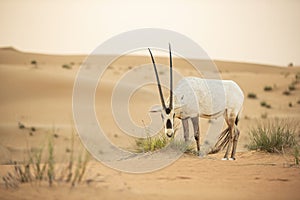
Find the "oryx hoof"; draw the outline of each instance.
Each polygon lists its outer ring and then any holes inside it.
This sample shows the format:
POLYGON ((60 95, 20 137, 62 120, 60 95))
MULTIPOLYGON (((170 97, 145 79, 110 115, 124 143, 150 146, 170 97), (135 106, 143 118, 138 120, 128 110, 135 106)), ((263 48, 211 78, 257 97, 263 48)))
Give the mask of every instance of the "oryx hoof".
POLYGON ((221 159, 224 160, 231 160, 232 161, 236 159, 234 158, 229 158, 225 157, 221 159))

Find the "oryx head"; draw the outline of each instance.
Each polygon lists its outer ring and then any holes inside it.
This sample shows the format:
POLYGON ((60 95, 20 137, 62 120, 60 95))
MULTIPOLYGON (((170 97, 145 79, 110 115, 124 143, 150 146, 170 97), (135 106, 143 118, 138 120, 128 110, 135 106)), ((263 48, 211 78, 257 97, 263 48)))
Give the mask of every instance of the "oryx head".
POLYGON ((158 74, 154 58, 153 57, 151 50, 148 48, 148 49, 150 53, 154 69, 156 77, 157 83, 158 88, 162 106, 158 109, 150 110, 153 112, 161 112, 161 116, 163 121, 165 133, 168 137, 173 137, 174 135, 174 122, 175 114, 173 106, 173 94, 172 90, 173 90, 172 64, 172 60, 171 47, 169 43, 170 68, 170 92, 169 105, 167 106, 164 99, 158 74))

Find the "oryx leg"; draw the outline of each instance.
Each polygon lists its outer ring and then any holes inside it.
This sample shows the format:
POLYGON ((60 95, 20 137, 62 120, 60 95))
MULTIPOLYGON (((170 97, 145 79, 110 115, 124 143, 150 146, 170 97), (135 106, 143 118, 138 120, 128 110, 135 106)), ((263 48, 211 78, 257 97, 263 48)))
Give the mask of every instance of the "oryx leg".
POLYGON ((194 132, 194 137, 196 141, 197 148, 197 152, 199 156, 200 150, 200 143, 199 145, 200 140, 200 136, 199 131, 200 133, 199 126, 199 119, 198 117, 195 117, 191 118, 193 126, 194 132))
POLYGON ((228 116, 226 116, 225 120, 227 124, 229 127, 229 133, 228 144, 226 152, 224 156, 224 159, 228 160, 228 155, 230 151, 232 148, 234 138, 235 134, 235 116, 234 118, 231 114, 228 119, 228 116))
POLYGON ((182 122, 184 134, 184 138, 186 142, 189 140, 189 126, 188 119, 190 118, 184 118, 186 119, 182 119, 182 122))
POLYGON ((235 133, 233 141, 233 147, 231 155, 231 157, 234 161, 235 159, 235 155, 237 146, 238 140, 240 133, 240 132, 235 124, 235 128, 233 129, 235 129, 235 133))

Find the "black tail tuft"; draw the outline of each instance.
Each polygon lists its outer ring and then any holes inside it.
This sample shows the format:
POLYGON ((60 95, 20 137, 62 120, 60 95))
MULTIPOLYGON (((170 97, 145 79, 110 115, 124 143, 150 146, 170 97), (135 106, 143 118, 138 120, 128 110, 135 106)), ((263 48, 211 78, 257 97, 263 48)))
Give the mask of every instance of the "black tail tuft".
POLYGON ((230 139, 230 136, 229 127, 225 129, 220 135, 218 139, 218 140, 215 145, 209 153, 210 154, 218 153, 219 151, 224 149, 228 144, 230 139))
POLYGON ((239 116, 237 116, 235 122, 236 127, 237 126, 239 121, 239 116))
MULTIPOLYGON (((230 128, 228 126, 220 135, 218 139, 218 140, 215 145, 209 153, 210 154, 218 153, 221 150, 225 149, 225 148, 228 144, 230 140, 230 130, 229 132, 230 128)), ((239 121, 239 117, 237 116, 235 120, 235 125, 237 126, 239 121)))

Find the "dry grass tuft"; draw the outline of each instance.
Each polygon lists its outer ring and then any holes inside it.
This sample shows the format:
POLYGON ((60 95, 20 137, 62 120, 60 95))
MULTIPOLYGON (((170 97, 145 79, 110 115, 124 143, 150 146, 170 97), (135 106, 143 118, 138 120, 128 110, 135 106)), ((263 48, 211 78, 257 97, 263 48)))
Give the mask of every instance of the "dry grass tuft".
POLYGON ((33 151, 28 151, 28 159, 21 163, 14 162, 14 169, 13 173, 9 172, 4 176, 2 178, 7 188, 16 188, 22 183, 34 182, 39 183, 43 181, 47 182, 50 187, 55 183, 62 182, 70 183, 72 187, 83 181, 83 178, 86 171, 86 167, 90 158, 88 152, 84 150, 84 157, 81 152, 78 156, 75 162, 74 153, 74 139, 75 141, 74 133, 72 133, 71 143, 71 147, 67 153, 70 153, 68 164, 65 168, 61 163, 57 164, 55 161, 55 146, 53 142, 53 138, 55 133, 49 135, 48 141, 48 145, 42 147, 33 151))
POLYGON ((295 122, 288 120, 280 120, 276 119, 274 120, 269 120, 265 122, 258 123, 257 126, 251 128, 249 132, 250 139, 250 143, 247 147, 251 150, 256 150, 265 151, 271 153, 283 153, 287 150, 294 148, 298 145, 296 139, 295 135, 298 130, 298 126, 295 122))

